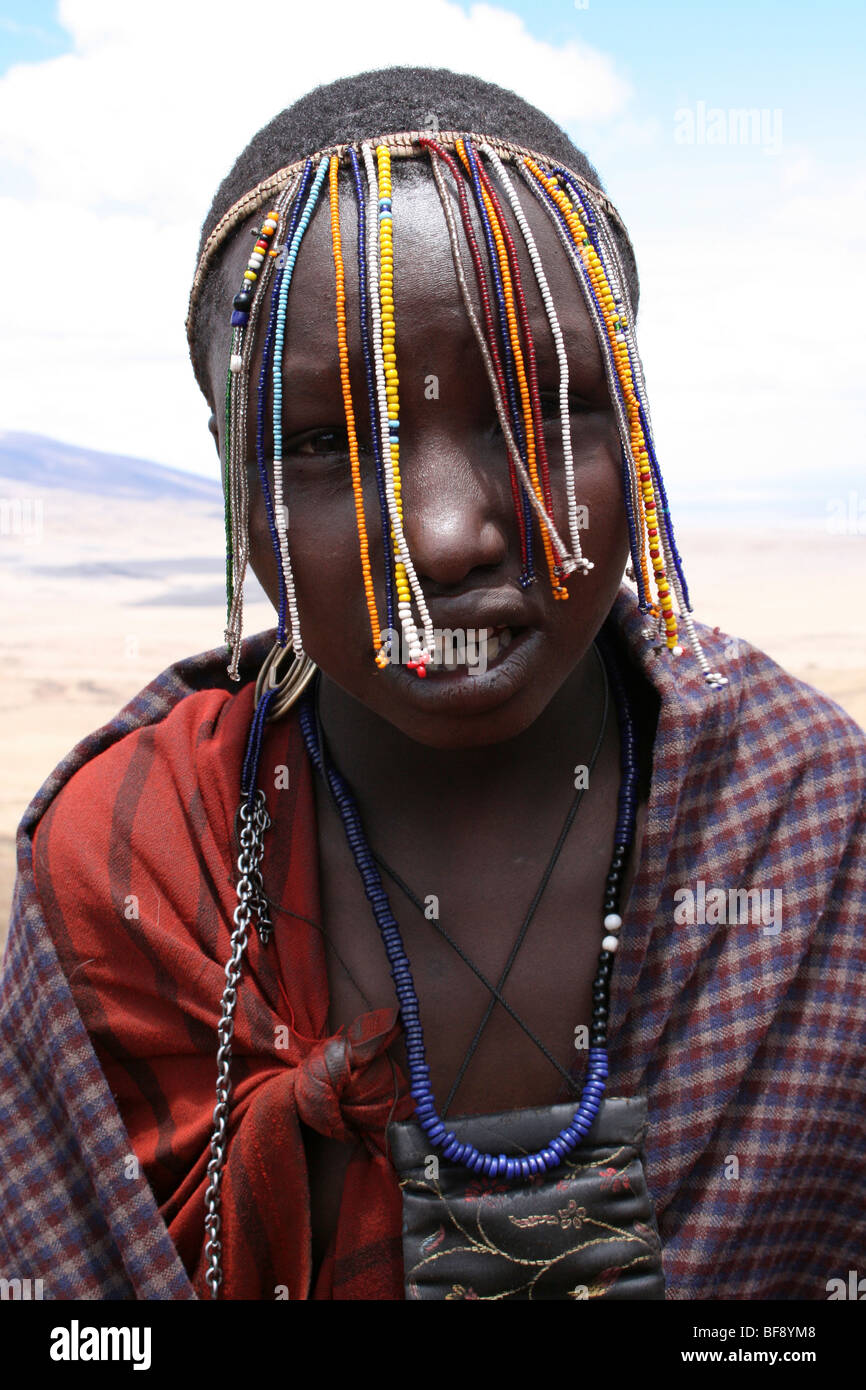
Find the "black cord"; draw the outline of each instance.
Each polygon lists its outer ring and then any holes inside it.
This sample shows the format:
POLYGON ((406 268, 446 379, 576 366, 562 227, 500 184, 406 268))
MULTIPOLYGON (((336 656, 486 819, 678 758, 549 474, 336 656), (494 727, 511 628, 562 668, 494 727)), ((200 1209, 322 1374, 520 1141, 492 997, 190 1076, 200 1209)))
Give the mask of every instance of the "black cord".
MULTIPOLYGON (((423 904, 408 886, 380 855, 371 849, 372 857, 457 954, 491 994, 484 1015, 468 1048, 441 1113, 444 1118, 472 1060, 496 1003, 500 1004, 564 1079, 570 1090, 575 1091, 579 1088, 572 1075, 564 1068, 503 997, 502 991, 538 906, 552 874, 582 799, 584 788, 579 788, 573 800, 549 861, 497 984, 493 985, 437 919, 428 918, 423 904)), ((319 712, 319 675, 314 682, 313 707, 322 776, 338 818, 341 813, 325 769, 326 742, 319 712)), ((605 733, 609 709, 609 685, 605 664, 594 641, 593 648, 601 669, 604 685, 604 701, 600 727, 588 767, 590 774, 595 765, 605 733)), ((321 927, 322 932, 349 978, 370 1008, 369 1002, 337 952, 325 929, 321 927)))
MULTIPOLYGON (((497 1003, 505 1005, 505 1001, 502 997, 502 992, 521 947, 524 941, 535 913, 547 887, 563 847, 568 837, 584 793, 584 788, 580 787, 575 794, 562 828, 544 873, 522 923, 513 946, 500 975, 498 983, 494 988, 486 979, 484 982, 491 994, 487 1007, 467 1050, 445 1102, 442 1108, 442 1120, 446 1116, 470 1064, 481 1041, 482 1034, 486 1028, 497 1003)), ((607 681, 607 672, 600 653, 593 642, 592 647, 602 671, 602 679, 605 686, 605 700, 603 704, 601 726, 595 741, 595 747, 589 760, 588 771, 593 770, 601 748, 607 722, 607 714, 610 704, 610 690, 607 681)), ((550 1053, 544 1044, 520 1018, 509 1007, 509 1012, 520 1025, 524 1031, 544 1054, 564 1079, 572 1090, 576 1089, 574 1078, 550 1053)), ((481 977, 481 973, 456 942, 446 938, 466 965, 481 977)), ((399 883, 395 873, 385 862, 374 855, 377 860, 385 870, 402 889, 407 892, 405 884, 399 883)), ((410 898, 423 913, 425 909, 412 893, 410 898)), ((440 924, 434 920, 434 926, 445 936, 445 932, 440 924)), ((425 914, 425 920, 429 920, 425 914)))

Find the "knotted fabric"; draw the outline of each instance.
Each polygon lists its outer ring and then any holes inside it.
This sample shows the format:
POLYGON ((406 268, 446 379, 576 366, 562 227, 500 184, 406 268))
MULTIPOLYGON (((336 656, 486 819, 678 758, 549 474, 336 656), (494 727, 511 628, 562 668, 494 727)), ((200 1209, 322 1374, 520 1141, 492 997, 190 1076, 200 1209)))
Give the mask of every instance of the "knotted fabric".
MULTIPOLYGON (((866 738, 848 715, 746 642, 697 624, 709 662, 730 678, 722 692, 709 691, 696 671, 653 651, 632 594, 623 587, 607 623, 630 665, 636 701, 659 700, 647 825, 611 983, 610 1072, 613 1094, 647 1097, 646 1174, 658 1217, 668 1299, 820 1299, 862 1259, 866 1180, 866 738), (759 918, 730 911, 731 893, 780 894, 780 910, 759 918), (713 890, 729 904, 725 914, 708 908, 713 890), (691 891, 697 910, 684 915, 683 889, 691 891)), ((255 675, 274 641, 273 631, 246 640, 238 687, 225 676, 225 649, 193 656, 160 674, 107 724, 74 747, 35 796, 18 831, 18 880, 0 993, 0 1266, 44 1281, 46 1298, 192 1298, 206 1295, 203 1258, 204 1186, 216 1082, 216 1033, 234 906, 233 824, 255 675)), ((383 1071, 387 1018, 359 1020, 360 1032, 329 1046, 327 969, 321 931, 312 773, 292 714, 265 734, 261 784, 284 833, 267 835, 263 869, 276 930, 267 950, 253 934, 239 992, 225 1198, 226 1294, 241 1297, 397 1298, 403 1297, 399 1187, 380 1145, 386 1095, 399 1097, 392 1119, 412 1110, 402 1077, 383 1071), (312 1116, 353 1136, 335 1238, 315 1280, 312 1271, 309 1182, 304 1137, 312 1116)))
MULTIPOLYGON (((207 1299, 204 1223, 216 1081, 216 1031, 235 906, 234 817, 240 794, 240 764, 254 704, 250 683, 233 697, 216 689, 200 693, 134 739, 122 740, 75 775, 40 825, 35 853, 38 888, 51 918, 57 950, 130 1137, 130 1180, 143 1170, 196 1294, 207 1299)), ((309 767, 296 723, 292 718, 268 727, 262 759, 274 827, 266 834, 263 873, 276 931, 266 948, 253 929, 243 962, 232 1050, 230 1112, 221 1211, 223 1298, 402 1298, 399 1187, 385 1152, 386 1125, 413 1112, 405 1078, 387 1052, 400 1029, 396 1007, 376 1010, 329 1034, 327 971, 319 919, 315 808, 309 767), (350 1146, 337 1227, 318 1270, 313 1271, 310 1190, 304 1127, 350 1146)), ((374 934, 372 918, 360 926, 374 934)))

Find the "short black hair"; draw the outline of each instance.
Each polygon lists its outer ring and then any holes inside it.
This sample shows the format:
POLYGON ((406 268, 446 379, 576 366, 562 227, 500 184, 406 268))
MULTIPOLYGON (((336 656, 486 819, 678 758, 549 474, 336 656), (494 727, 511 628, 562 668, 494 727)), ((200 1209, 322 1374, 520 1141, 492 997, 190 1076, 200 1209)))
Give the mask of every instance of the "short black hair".
MULTIPOLYGON (((356 142, 389 133, 434 127, 485 134, 535 149, 560 162, 604 192, 597 170, 554 121, 510 90, 471 75, 438 68, 393 66, 361 73, 318 86, 277 115, 254 135, 218 188, 202 227, 198 255, 219 219, 243 195, 274 172, 331 145, 356 142)), ((196 379, 206 395, 205 343, 210 332, 227 320, 227 306, 214 303, 220 282, 218 267, 224 245, 212 258, 190 326, 190 352, 196 379)), ((634 311, 638 304, 639 280, 631 244, 614 223, 612 228, 622 259, 634 311)))

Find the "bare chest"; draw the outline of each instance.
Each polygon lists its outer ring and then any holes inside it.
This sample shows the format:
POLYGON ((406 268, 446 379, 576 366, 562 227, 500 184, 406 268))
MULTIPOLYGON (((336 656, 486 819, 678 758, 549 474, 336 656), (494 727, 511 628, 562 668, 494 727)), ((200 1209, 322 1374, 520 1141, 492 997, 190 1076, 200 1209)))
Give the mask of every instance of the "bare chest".
MULTIPOLYGON (((477 836, 430 835, 427 845, 394 835, 393 867, 408 893, 382 869, 382 880, 403 939, 418 996, 433 1090, 441 1114, 479 1114, 554 1103, 570 1095, 562 1071, 580 1070, 591 1011, 591 991, 600 948, 604 888, 613 848, 618 780, 615 760, 601 765, 593 793, 580 805, 557 856, 554 851, 566 818, 523 810, 477 836), (499 991, 502 1003, 495 1000, 490 985, 499 991)), ((396 998, 386 953, 341 823, 332 808, 318 792, 320 893, 330 996, 329 1027, 332 1031, 368 1010, 395 1005, 396 998)), ((308 1134, 315 1257, 319 1259, 336 1224, 348 1146, 308 1134)), ((626 868, 622 902, 631 891, 647 809, 640 801, 634 848, 626 868)), ((394 1059, 407 1075, 405 1052, 401 1040, 393 1045, 394 1059)))

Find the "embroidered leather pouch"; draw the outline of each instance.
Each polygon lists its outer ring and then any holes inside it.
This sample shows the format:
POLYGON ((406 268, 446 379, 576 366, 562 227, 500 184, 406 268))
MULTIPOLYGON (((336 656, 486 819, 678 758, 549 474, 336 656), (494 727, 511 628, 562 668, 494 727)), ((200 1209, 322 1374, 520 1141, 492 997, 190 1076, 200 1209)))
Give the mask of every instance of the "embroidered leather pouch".
MULTIPOLYGON (((557 1168, 521 1184, 475 1174, 434 1154, 425 1133, 414 1119, 391 1123, 387 1128, 392 1160, 398 1172, 403 1196, 403 1244, 406 1299, 664 1299, 664 1282, 660 1245, 653 1206, 647 1189, 642 1156, 647 1120, 646 1098, 605 1098, 593 1126, 575 1152, 557 1168)), ((549 1135, 570 1123, 575 1106, 569 1104, 447 1121, 461 1143, 470 1139, 481 1150, 512 1157, 543 1147, 549 1135)))

